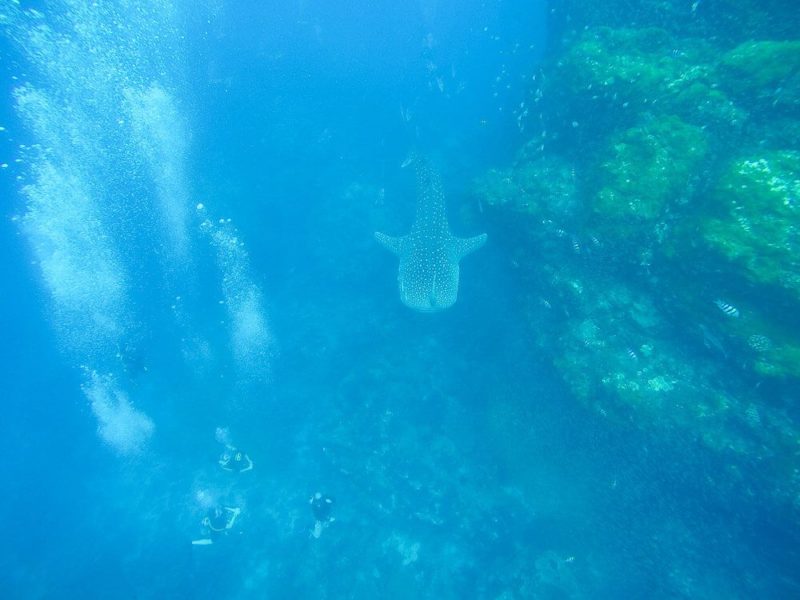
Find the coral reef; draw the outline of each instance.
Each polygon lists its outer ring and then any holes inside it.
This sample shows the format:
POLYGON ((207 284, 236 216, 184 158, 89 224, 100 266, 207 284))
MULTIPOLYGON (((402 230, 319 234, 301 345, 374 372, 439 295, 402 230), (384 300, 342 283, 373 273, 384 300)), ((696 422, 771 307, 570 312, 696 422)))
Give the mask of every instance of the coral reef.
POLYGON ((651 220, 661 217, 671 204, 685 203, 699 174, 704 160, 708 152, 708 144, 704 132, 699 128, 685 123, 675 116, 661 116, 641 125, 614 134, 609 141, 608 159, 600 165, 599 190, 592 209, 597 214, 636 228, 638 220, 651 220))
POLYGON ((766 100, 768 105, 786 108, 800 109, 800 41, 754 41, 750 40, 730 50, 721 59, 720 70, 722 74, 721 85, 731 93, 747 101, 766 100))
POLYGON ((473 192, 504 235, 499 236, 522 283, 531 338, 548 352, 575 397, 604 417, 667 436, 695 440, 730 463, 719 479, 733 485, 751 462, 758 462, 758 485, 773 502, 800 509, 800 418, 792 400, 800 375, 800 141, 800 40, 792 39, 798 16, 781 4, 763 5, 744 0, 723 7, 698 3, 685 9, 669 3, 642 2, 635 17, 622 11, 619 1, 603 5, 576 0, 553 11, 561 33, 530 94, 544 111, 547 130, 531 138, 509 167, 496 167, 475 181, 473 192))
POLYGON ((750 282, 779 285, 788 289, 800 300, 800 260, 797 252, 800 247, 800 231, 797 226, 800 213, 800 153, 791 151, 763 152, 751 157, 732 160, 720 177, 714 194, 716 214, 703 223, 703 235, 708 244, 729 261, 740 267, 750 282))
POLYGON ((601 27, 587 30, 553 67, 557 76, 549 91, 559 96, 559 104, 572 114, 574 120, 606 133, 624 123, 629 123, 638 118, 641 111, 677 115, 690 123, 720 129, 735 127, 746 117, 746 111, 732 101, 720 87, 720 74, 716 64, 717 50, 702 38, 675 38, 663 29, 615 29, 601 27), (593 112, 590 118, 584 118, 587 108, 593 112))
POLYGON ((514 165, 507 169, 492 169, 477 181, 475 191, 479 198, 494 206, 505 206, 516 212, 538 215, 543 218, 562 218, 574 214, 577 210, 575 176, 570 164, 557 157, 539 154, 529 145, 521 150, 514 165))

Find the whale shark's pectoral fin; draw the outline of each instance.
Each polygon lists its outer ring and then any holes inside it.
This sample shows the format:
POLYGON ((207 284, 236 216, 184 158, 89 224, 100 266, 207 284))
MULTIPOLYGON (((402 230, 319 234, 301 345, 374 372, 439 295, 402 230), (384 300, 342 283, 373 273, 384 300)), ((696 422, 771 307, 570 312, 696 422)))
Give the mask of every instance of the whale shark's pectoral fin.
POLYGON ((453 249, 456 259, 459 260, 469 254, 477 250, 483 246, 488 238, 486 233, 469 238, 455 238, 453 241, 453 249))
POLYGON ((382 246, 399 256, 403 254, 404 243, 405 237, 392 237, 379 232, 375 232, 374 237, 382 246))

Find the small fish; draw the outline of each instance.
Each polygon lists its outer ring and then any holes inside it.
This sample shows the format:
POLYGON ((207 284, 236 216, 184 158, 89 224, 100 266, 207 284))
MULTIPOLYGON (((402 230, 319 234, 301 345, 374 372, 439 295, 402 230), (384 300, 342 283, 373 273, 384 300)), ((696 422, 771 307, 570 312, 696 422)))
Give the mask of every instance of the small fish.
POLYGON ((573 236, 571 239, 571 243, 573 251, 576 255, 581 253, 581 248, 580 243, 577 237, 573 236))
POLYGON ((633 361, 638 361, 639 358, 637 354, 632 348, 628 347, 626 350, 628 357, 633 361))
POLYGON ((739 310, 735 307, 728 303, 722 300, 718 299, 713 303, 726 315, 735 318, 739 317, 739 310))
POLYGON ((737 215, 736 219, 738 223, 739 223, 741 227, 746 233, 750 233, 752 228, 750 222, 745 216, 737 215))

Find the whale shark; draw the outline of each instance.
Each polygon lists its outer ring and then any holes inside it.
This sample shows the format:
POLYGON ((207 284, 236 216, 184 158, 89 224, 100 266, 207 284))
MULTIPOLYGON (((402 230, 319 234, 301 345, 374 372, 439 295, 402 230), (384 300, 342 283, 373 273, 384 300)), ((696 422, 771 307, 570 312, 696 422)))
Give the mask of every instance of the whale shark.
POLYGON ((441 179, 438 172, 423 158, 417 157, 412 160, 416 170, 417 196, 415 219, 410 232, 403 237, 393 237, 375 231, 375 237, 379 243, 399 257, 398 285, 401 301, 410 308, 425 313, 437 312, 451 307, 457 300, 459 281, 459 263, 462 258, 483 246, 487 238, 486 233, 466 239, 455 237, 450 231, 446 216, 445 199, 441 179))

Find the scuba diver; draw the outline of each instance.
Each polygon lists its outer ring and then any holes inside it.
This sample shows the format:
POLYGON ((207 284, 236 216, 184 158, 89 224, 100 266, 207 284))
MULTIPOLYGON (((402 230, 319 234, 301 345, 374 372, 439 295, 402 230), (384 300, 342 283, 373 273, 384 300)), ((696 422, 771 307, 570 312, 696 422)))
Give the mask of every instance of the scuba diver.
POLYGON ((332 497, 316 492, 309 500, 310 507, 315 520, 314 528, 311 533, 311 536, 317 539, 321 536, 323 530, 329 526, 336 518, 331 515, 334 502, 332 497))
POLYGON ((253 462, 246 453, 236 448, 232 443, 229 429, 226 427, 217 427, 215 437, 217 441, 225 446, 225 449, 219 458, 218 463, 223 470, 240 473, 246 472, 253 469, 253 462))
POLYGON ((221 455, 218 462, 222 469, 228 471, 241 473, 249 471, 253 469, 253 462, 246 453, 232 446, 226 445, 226 449, 221 455))
POLYGON ((202 519, 201 523, 205 537, 192 541, 192 545, 210 545, 221 536, 226 534, 232 529, 237 518, 241 512, 240 508, 223 507, 217 506, 208 511, 207 515, 202 519))

